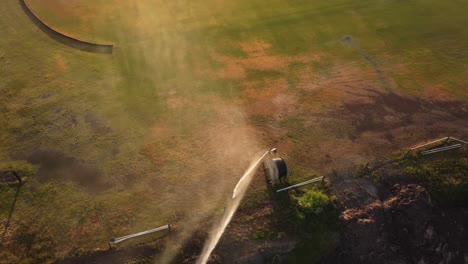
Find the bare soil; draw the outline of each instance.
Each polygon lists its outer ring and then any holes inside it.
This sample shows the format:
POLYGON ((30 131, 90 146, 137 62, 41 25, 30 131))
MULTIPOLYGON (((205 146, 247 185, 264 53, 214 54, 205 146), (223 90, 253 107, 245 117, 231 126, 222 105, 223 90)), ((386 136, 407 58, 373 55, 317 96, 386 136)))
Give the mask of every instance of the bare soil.
POLYGON ((347 227, 339 247, 333 254, 325 259, 323 263, 463 263, 467 252, 468 232, 465 230, 468 219, 468 210, 463 208, 451 209, 443 209, 433 205, 430 196, 423 186, 415 184, 395 184, 389 196, 376 199, 371 194, 368 201, 343 211, 341 218, 347 227))

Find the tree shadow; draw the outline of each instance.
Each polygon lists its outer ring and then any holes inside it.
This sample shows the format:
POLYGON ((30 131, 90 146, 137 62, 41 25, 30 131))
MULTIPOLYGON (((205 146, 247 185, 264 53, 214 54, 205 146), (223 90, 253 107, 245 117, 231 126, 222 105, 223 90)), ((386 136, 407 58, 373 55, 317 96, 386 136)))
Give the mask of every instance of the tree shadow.
POLYGON ((7 219, 5 223, 3 232, 1 236, 0 242, 0 246, 3 244, 8 228, 9 227, 11 218, 15 208, 16 202, 20 192, 20 190, 24 183, 20 182, 16 185, 16 192, 12 203, 10 207, 9 212, 7 219))

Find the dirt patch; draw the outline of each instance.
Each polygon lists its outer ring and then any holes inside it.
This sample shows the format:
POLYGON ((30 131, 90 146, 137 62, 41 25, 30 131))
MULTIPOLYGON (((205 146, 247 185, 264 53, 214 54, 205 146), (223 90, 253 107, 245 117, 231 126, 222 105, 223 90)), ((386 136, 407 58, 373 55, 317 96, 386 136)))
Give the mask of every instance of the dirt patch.
POLYGON ((266 54, 266 50, 268 50, 272 45, 262 40, 255 40, 251 42, 240 42, 239 44, 244 52, 248 54, 251 57, 265 56, 266 54))
POLYGON ((36 176, 39 181, 62 180, 70 180, 81 185, 82 186, 94 189, 97 188, 103 188, 104 186, 101 182, 101 176, 98 170, 95 168, 83 165, 80 161, 73 157, 67 155, 58 151, 42 149, 34 151, 26 160, 32 164, 38 165, 39 169, 36 176))
POLYGON ((249 114, 254 115, 273 116, 278 121, 283 119, 295 113, 299 109, 299 104, 297 96, 289 91, 287 81, 283 78, 275 79, 266 80, 265 84, 265 88, 261 89, 251 88, 245 89, 243 93, 248 102, 247 106, 249 114))
POLYGON ((317 54, 308 56, 304 55, 298 56, 282 56, 269 54, 268 50, 272 45, 260 40, 255 40, 252 42, 243 42, 239 43, 243 51, 248 55, 247 58, 242 58, 223 55, 211 50, 210 55, 214 60, 223 64, 223 67, 214 73, 213 75, 219 78, 224 79, 239 80, 248 77, 248 71, 250 70, 268 72, 287 72, 289 64, 294 63, 308 63, 320 60, 320 58, 317 54))
POLYGON ((463 241, 467 241, 468 235, 463 226, 468 219, 468 210, 448 210, 455 220, 453 225, 447 225, 443 219, 448 219, 446 215, 432 205, 430 197, 424 187, 415 184, 401 185, 397 184, 392 187, 391 195, 382 201, 378 199, 369 204, 345 210, 340 217, 347 226, 341 246, 334 255, 325 261, 325 263, 463 263, 464 254, 463 249, 463 241))
POLYGON ((360 99, 344 103, 341 109, 331 114, 334 118, 349 120, 354 128, 354 134, 350 134, 350 138, 354 139, 366 132, 377 132, 390 131, 402 127, 407 127, 413 124, 419 124, 423 122, 434 124, 447 121, 464 120, 468 120, 468 107, 464 102, 458 101, 430 101, 419 98, 403 96, 395 93, 388 93, 367 89, 364 90, 367 94, 360 99))
MULTIPOLYGON (((340 202, 341 214, 341 220, 345 227, 343 231, 340 246, 329 256, 325 259, 324 263, 460 263, 464 263, 464 258, 468 253, 467 249, 468 233, 465 226, 468 221, 468 211, 464 203, 459 205, 445 202, 437 194, 433 187, 424 180, 417 177, 412 177, 410 172, 413 161, 388 159, 370 161, 366 167, 351 167, 335 172, 329 179, 340 202), (411 165, 403 165, 404 161, 411 165), (432 196, 426 189, 431 190, 432 196)), ((423 161, 434 165, 441 161, 447 162, 453 158, 445 158, 438 160, 429 159, 423 161)), ((446 171, 443 179, 448 178, 459 169, 452 171, 446 171)), ((460 158, 456 155, 451 162, 460 158)), ((465 157, 459 162, 466 162, 465 157)))

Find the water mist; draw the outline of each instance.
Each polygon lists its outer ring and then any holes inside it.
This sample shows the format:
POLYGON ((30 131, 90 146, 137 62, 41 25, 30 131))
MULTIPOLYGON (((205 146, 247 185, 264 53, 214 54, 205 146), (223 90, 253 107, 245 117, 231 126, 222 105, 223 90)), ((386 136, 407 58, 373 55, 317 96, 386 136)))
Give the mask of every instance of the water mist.
POLYGON ((205 264, 208 260, 212 252, 216 246, 225 230, 227 226, 231 220, 245 194, 245 193, 256 170, 262 162, 263 158, 270 152, 266 151, 262 156, 253 162, 245 172, 239 181, 234 189, 232 199, 229 201, 224 214, 220 222, 213 227, 211 234, 208 240, 205 244, 204 248, 200 257, 197 262, 197 264, 205 264))

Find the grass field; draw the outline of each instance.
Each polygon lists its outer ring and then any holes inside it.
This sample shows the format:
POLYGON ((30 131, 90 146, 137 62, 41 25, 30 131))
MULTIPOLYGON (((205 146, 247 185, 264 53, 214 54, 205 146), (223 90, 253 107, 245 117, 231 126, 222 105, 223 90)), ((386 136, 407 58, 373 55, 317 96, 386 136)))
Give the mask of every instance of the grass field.
MULTIPOLYGON (((19 166, 18 161, 34 165, 33 173, 19 192, 0 253, 3 260, 28 263, 46 262, 106 247, 108 238, 157 227, 184 217, 175 224, 196 226, 209 214, 221 209, 237 180, 256 152, 275 146, 291 165, 295 181, 375 157, 429 139, 444 136, 466 137, 468 130, 467 90, 468 58, 467 1, 389 1, 360 1, 340 0, 322 1, 248 0, 144 1, 100 0, 93 1, 27 0, 38 16, 56 29, 83 40, 110 42, 116 45, 113 54, 96 54, 73 49, 54 40, 37 28, 23 11, 18 1, 6 0, 0 7, 0 158, 3 167, 19 166)), ((7 221, 17 189, 0 185, 0 220, 7 221)), ((179 243, 190 236, 192 228, 184 228, 174 243, 179 243)), ((171 254, 162 252, 168 260, 171 254)))

